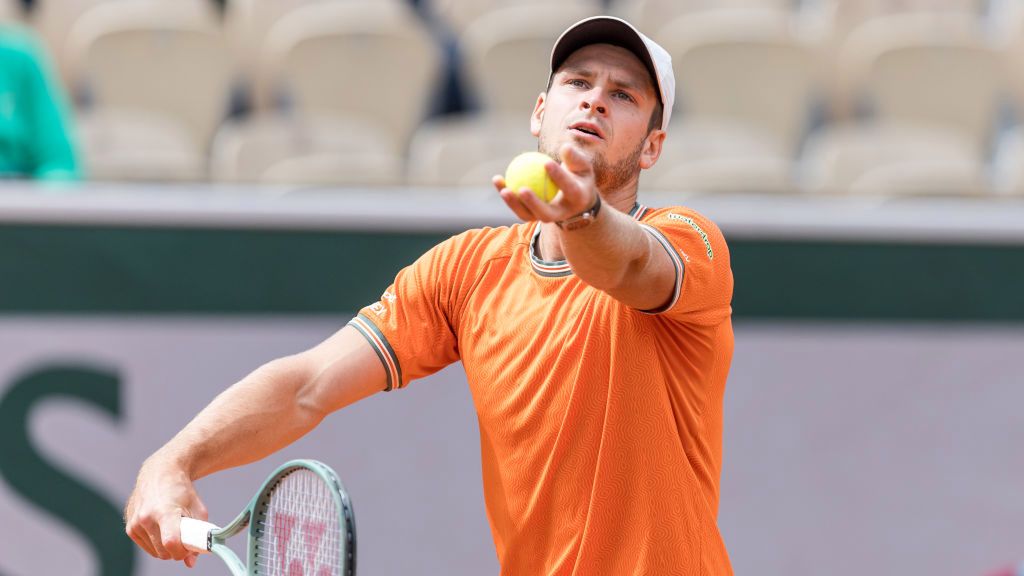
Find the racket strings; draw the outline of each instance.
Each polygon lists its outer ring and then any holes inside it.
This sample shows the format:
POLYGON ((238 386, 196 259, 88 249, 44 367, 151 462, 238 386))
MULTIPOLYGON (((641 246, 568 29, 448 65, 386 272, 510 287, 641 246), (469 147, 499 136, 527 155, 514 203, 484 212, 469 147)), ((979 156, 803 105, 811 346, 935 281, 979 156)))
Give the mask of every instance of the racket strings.
POLYGON ((286 475, 272 491, 263 516, 256 519, 259 527, 254 559, 260 575, 275 576, 340 576, 343 565, 343 529, 340 518, 342 514, 328 484, 312 471, 301 469, 286 475))

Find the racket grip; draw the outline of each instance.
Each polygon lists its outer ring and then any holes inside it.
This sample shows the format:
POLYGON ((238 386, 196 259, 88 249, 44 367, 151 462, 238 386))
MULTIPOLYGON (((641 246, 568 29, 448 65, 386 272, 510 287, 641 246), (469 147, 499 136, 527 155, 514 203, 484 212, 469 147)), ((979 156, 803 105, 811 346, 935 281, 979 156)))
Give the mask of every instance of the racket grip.
POLYGON ((211 523, 188 517, 181 517, 180 530, 181 541, 185 548, 191 551, 201 553, 207 553, 210 551, 211 539, 210 535, 212 530, 219 528, 211 523))

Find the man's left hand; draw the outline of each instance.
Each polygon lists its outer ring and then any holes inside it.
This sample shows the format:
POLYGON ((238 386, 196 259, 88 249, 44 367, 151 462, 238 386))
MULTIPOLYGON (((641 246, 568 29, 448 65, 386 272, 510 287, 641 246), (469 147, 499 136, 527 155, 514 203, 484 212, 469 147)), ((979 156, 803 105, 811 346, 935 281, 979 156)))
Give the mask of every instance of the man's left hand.
POLYGON ((589 155, 570 144, 564 144, 559 151, 563 163, 559 164, 553 160, 546 163, 544 168, 561 191, 549 202, 544 202, 533 191, 526 188, 515 190, 508 188, 503 176, 497 175, 491 180, 504 201, 515 214, 524 221, 559 222, 577 215, 589 209, 594 205, 598 192, 595 181, 593 162, 589 155))

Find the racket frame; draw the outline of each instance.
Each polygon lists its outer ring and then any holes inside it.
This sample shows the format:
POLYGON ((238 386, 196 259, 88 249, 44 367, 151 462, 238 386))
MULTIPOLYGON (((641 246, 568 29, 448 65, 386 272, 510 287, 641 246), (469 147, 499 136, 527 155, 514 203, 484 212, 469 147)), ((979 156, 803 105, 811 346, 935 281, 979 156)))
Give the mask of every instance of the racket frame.
POLYGON ((256 560, 257 546, 264 524, 256 520, 265 513, 272 494, 278 483, 291 473, 304 469, 314 473, 329 486, 331 494, 340 513, 339 524, 343 531, 342 576, 355 576, 356 545, 355 517, 350 497, 335 472, 327 465, 316 460, 306 459, 299 459, 284 463, 271 473, 243 511, 229 524, 221 528, 214 526, 209 530, 206 545, 207 550, 220 558, 229 568, 234 576, 258 576, 256 560), (248 528, 248 540, 247 553, 248 567, 240 560, 233 550, 226 545, 226 541, 248 528))

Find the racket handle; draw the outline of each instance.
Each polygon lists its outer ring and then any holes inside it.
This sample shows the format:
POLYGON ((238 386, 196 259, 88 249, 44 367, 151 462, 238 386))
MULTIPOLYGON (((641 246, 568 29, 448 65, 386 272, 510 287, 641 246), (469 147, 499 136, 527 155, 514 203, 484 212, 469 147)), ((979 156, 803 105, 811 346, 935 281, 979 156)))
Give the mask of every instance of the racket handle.
POLYGON ((182 544, 190 551, 201 553, 207 553, 210 551, 211 539, 210 535, 212 530, 219 528, 211 523, 188 517, 182 517, 180 525, 180 534, 182 544))

